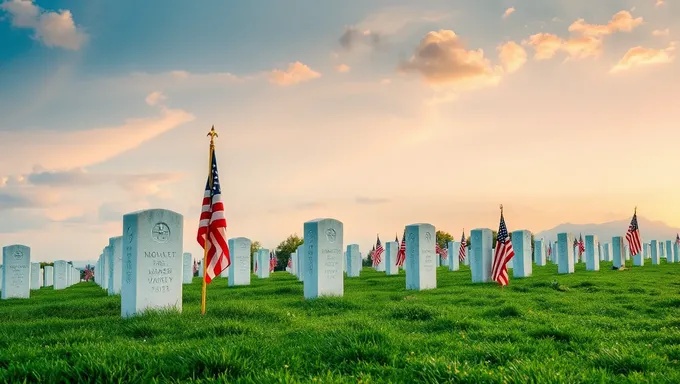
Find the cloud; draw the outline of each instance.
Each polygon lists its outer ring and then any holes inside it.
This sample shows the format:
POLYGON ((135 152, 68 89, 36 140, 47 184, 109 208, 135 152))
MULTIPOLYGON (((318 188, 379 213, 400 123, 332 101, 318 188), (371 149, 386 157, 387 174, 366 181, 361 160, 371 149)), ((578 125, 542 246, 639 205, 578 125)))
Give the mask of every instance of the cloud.
POLYGON ((28 208, 33 207, 35 202, 27 196, 21 195, 16 193, 12 193, 7 191, 0 191, 0 211, 13 209, 20 208, 28 208))
POLYGON ((530 36, 528 40, 523 41, 523 44, 531 46, 535 50, 534 58, 537 60, 543 60, 550 59, 556 55, 556 53, 562 51, 567 53, 570 58, 579 59, 598 56, 602 51, 602 41, 600 38, 585 35, 564 40, 556 35, 548 33, 540 33, 530 36))
POLYGON ((365 30, 361 31, 355 27, 351 26, 345 28, 344 33, 339 37, 339 42, 342 47, 347 50, 351 50, 360 45, 376 48, 380 45, 382 39, 380 34, 376 32, 372 32, 371 30, 365 30))
POLYGON ((160 102, 166 100, 167 98, 162 92, 156 91, 151 93, 147 96, 145 100, 148 105, 152 106, 156 105, 160 102))
POLYGON ((110 159, 125 151, 133 149, 145 142, 163 133, 195 119, 192 114, 180 109, 171 109, 161 106, 161 115, 156 117, 127 119, 121 126, 75 131, 61 131, 57 129, 5 131, 0 130, 0 153, 4 153, 0 161, 0 173, 18 173, 27 172, 33 164, 49 164, 52 169, 70 169, 88 166, 110 159), (25 159, 23 162, 17 159, 25 159))
POLYGON ((669 36, 670 32, 669 28, 667 28, 663 30, 654 30, 652 33, 653 36, 661 37, 665 37, 669 36))
POLYGON ((496 83, 499 79, 498 69, 491 66, 489 60, 485 58, 483 50, 467 50, 464 44, 456 34, 450 30, 429 31, 423 39, 422 39, 409 60, 401 62, 398 68, 404 72, 418 72, 429 84, 449 84, 473 81, 477 83, 496 83))
POLYGON ((513 41, 510 41, 506 43, 501 45, 497 48, 499 52, 499 57, 507 73, 511 73, 516 71, 522 67, 526 63, 527 59, 527 54, 524 48, 518 44, 513 41))
POLYGON ((276 69, 270 72, 269 75, 270 82, 282 86, 287 86, 316 79, 322 76, 321 74, 313 70, 308 66, 300 62, 293 63, 290 63, 286 71, 276 69))
POLYGON ((576 32, 585 35, 596 36, 609 35, 618 31, 629 32, 643 23, 643 17, 633 18, 630 12, 623 10, 614 15, 607 25, 587 24, 584 19, 579 19, 570 25, 568 30, 571 32, 576 32))
POLYGON ((0 209, 0 233, 5 234, 19 233, 28 230, 34 230, 46 228, 52 221, 44 215, 41 210, 26 209, 4 210, 0 209))
POLYGON ((503 14, 502 18, 507 19, 510 15, 516 11, 517 10, 513 7, 511 7, 507 9, 506 10, 503 14))
POLYGON ((295 210, 308 210, 321 209, 326 207, 327 205, 321 202, 315 201, 311 201, 309 202, 303 202, 295 204, 294 207, 295 210))
POLYGON ((37 6, 30 0, 11 0, 0 4, 0 9, 5 10, 9 15, 14 27, 32 29, 34 33, 33 38, 39 41, 49 47, 58 47, 70 50, 78 50, 84 45, 87 40, 87 35, 83 32, 81 27, 76 27, 70 10, 60 10, 57 12, 46 11, 37 6))
POLYGON ((655 7, 659 7, 665 4, 665 1, 663 0, 657 0, 655 4, 655 7))
POLYGON ((107 180, 104 175, 95 175, 87 173, 83 168, 75 168, 67 171, 45 170, 38 166, 34 168, 34 172, 26 176, 25 177, 28 182, 34 185, 53 186, 86 186, 99 184, 107 180))
POLYGON ((338 72, 343 73, 349 72, 351 68, 348 65, 344 64, 340 64, 335 67, 335 68, 338 72))
POLYGON ((123 215, 132 212, 150 208, 150 204, 145 201, 117 201, 115 202, 107 202, 100 205, 98 209, 98 217, 101 222, 122 222, 123 215))
POLYGON ((169 198, 171 195, 170 191, 163 187, 164 184, 175 182, 181 179, 183 175, 179 173, 159 173, 155 174, 125 175, 118 177, 117 183, 123 188, 134 195, 141 196, 154 196, 160 198, 169 198))
POLYGON ((376 205, 388 203, 392 200, 385 198, 378 198, 360 197, 356 197, 355 202, 356 204, 365 205, 376 205))
POLYGON ((666 49, 656 49, 646 48, 639 46, 629 49, 623 57, 610 71, 610 73, 615 73, 631 69, 637 67, 655 64, 670 63, 674 60, 674 52, 677 44, 673 41, 666 49))

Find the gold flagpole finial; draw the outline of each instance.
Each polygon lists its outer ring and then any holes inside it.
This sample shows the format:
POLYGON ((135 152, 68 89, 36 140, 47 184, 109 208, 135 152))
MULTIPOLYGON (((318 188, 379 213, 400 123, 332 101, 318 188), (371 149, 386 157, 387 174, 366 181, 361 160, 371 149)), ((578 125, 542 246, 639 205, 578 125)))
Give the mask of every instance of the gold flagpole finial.
POLYGON ((637 206, 635 206, 634 210, 634 214, 636 214, 637 210, 637 206))
POLYGON ((500 206, 501 213, 503 213, 503 206, 501 203, 500 206))
POLYGON ((214 138, 217 137, 218 137, 218 133, 215 131, 214 124, 211 129, 207 135, 209 138, 210 136, 210 141, 211 145, 214 144, 214 138))

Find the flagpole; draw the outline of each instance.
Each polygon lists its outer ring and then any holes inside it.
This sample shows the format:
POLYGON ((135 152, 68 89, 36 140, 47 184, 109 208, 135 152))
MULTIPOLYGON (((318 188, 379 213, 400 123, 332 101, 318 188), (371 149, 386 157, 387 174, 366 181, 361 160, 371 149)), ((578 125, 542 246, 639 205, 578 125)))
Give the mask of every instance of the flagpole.
MULTIPOLYGON (((203 260, 202 264, 204 269, 203 273, 202 282, 201 312, 201 315, 205 315, 206 311, 207 287, 206 279, 207 273, 207 268, 208 238, 210 235, 210 227, 208 224, 208 229, 206 233, 206 238, 204 244, 204 249, 203 260)), ((213 125, 210 131, 207 135, 210 139, 209 156, 209 162, 208 183, 211 190, 213 185, 212 172, 212 161, 214 149, 214 138, 218 136, 217 132, 215 130, 213 125)))

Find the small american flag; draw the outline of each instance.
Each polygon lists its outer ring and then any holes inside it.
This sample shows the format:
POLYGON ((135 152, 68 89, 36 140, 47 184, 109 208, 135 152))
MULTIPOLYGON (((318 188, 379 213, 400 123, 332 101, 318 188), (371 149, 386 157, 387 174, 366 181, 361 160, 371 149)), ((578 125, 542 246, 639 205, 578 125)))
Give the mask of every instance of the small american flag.
POLYGON ((460 246, 458 258, 459 258, 459 262, 463 262, 465 260, 466 256, 467 247, 466 240, 464 233, 464 230, 463 232, 460 245, 460 246))
POLYGON ((221 197, 221 189, 219 181, 216 156, 214 149, 211 144, 210 153, 212 167, 205 188, 202 208, 197 236, 197 240, 200 246, 207 251, 206 263, 204 271, 206 283, 210 283, 214 277, 218 275, 231 265, 230 255, 227 243, 226 233, 227 223, 224 213, 224 207, 221 197))
POLYGON ((582 234, 581 233, 579 238, 578 245, 578 256, 581 257, 585 251, 585 247, 584 242, 582 236, 582 234))
POLYGON ((641 250, 641 242, 638 224, 636 212, 636 208, 630 224, 630 225, 626 234, 626 239, 629 245, 630 253, 632 255, 638 255, 641 250))
POLYGON ((270 251, 269 266, 269 271, 270 273, 274 271, 278 261, 273 251, 270 251))
POLYGON ((501 213, 499 229, 497 236, 497 243, 494 256, 491 274, 493 280, 497 282, 503 286, 508 285, 509 281, 507 270, 507 264, 515 255, 503 216, 502 207, 501 205, 501 213))
POLYGON ((287 265, 288 268, 292 268, 292 257, 293 256, 289 257, 287 265))
POLYGON ((549 256, 551 256, 552 252, 552 248, 551 244, 549 244, 547 254, 549 256))
POLYGON ((94 274, 93 270, 89 268, 89 265, 84 271, 84 280, 87 281, 88 281, 93 278, 94 274))
POLYGON ((444 260, 448 259, 447 258, 448 251, 447 248, 441 248, 437 242, 436 244, 436 248, 435 250, 438 255, 444 260))
POLYGON ((382 261, 381 256, 384 251, 384 249, 382 245, 378 234, 377 241, 373 255, 372 262, 373 260, 373 267, 375 267, 379 265, 382 261))
POLYGON ((406 255, 406 251, 405 253, 406 247, 405 240, 406 236, 405 235, 406 231, 404 229, 404 232, 397 255, 396 263, 398 267, 403 267, 405 261, 406 255))

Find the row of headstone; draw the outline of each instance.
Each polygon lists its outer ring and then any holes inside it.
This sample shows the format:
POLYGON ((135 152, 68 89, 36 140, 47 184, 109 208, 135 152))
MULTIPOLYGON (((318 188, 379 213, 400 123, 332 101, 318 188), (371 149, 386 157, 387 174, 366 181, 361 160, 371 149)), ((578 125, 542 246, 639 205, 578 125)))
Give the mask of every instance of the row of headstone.
POLYGON ((2 299, 19 298, 30 298, 30 290, 38 290, 43 287, 52 287, 55 289, 63 289, 73 285, 80 281, 80 271, 65 261, 55 261, 52 266, 40 267, 40 263, 35 262, 31 262, 31 252, 30 247, 23 245, 12 245, 3 247, 2 266, 0 266, 0 287, 2 299))

